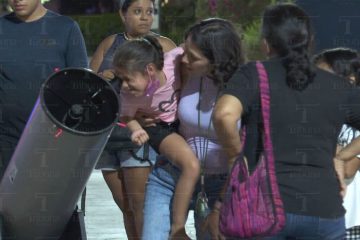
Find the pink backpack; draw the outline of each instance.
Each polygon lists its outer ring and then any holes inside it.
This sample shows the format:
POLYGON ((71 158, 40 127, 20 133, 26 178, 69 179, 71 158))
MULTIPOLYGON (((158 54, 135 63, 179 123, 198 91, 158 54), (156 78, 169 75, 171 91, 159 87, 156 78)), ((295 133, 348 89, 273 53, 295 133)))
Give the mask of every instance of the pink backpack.
MULTIPOLYGON (((227 237, 235 237, 246 238, 272 236, 279 232, 285 226, 285 214, 275 173, 275 167, 272 142, 270 132, 270 94, 267 73, 262 63, 258 61, 256 65, 260 81, 260 88, 262 115, 264 123, 264 131, 263 136, 264 150, 255 169, 251 175, 249 175, 248 167, 243 155, 240 155, 234 165, 231 173, 227 193, 222 206, 220 216, 220 231, 227 237)), ((243 147, 245 140, 245 127, 242 131, 243 147)))

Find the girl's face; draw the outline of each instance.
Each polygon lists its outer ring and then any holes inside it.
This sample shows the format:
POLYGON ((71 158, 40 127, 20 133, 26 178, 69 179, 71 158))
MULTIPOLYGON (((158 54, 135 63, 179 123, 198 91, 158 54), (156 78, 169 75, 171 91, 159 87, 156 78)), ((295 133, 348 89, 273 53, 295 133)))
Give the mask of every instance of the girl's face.
POLYGON ((150 31, 153 20, 154 7, 152 1, 148 0, 138 0, 133 2, 130 6, 125 13, 121 13, 120 9, 120 15, 125 25, 126 31, 130 36, 135 37, 144 35, 149 33, 150 31))
POLYGON ((196 75, 206 75, 209 71, 209 60, 205 57, 201 51, 191 40, 191 36, 186 39, 184 46, 184 53, 181 61, 183 65, 186 69, 189 74, 196 75))
POLYGON ((116 76, 123 80, 122 81, 121 91, 125 91, 123 92, 129 93, 136 97, 139 97, 144 95, 148 85, 149 81, 149 80, 148 76, 143 73, 138 71, 130 73, 130 72, 120 68, 116 68, 115 71, 116 76))

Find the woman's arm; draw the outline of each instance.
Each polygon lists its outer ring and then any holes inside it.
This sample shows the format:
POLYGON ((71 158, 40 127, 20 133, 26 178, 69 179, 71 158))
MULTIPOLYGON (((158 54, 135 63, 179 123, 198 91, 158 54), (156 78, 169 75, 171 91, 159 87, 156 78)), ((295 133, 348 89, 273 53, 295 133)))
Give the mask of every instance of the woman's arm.
POLYGON ((355 157, 350 160, 345 162, 344 166, 345 178, 352 178, 360 168, 360 159, 357 157, 355 157))
MULTIPOLYGON (((217 135, 217 137, 227 155, 229 159, 228 164, 229 169, 231 168, 237 156, 241 150, 241 146, 239 133, 237 123, 242 113, 242 104, 237 98, 230 95, 222 95, 218 100, 215 106, 213 114, 213 122, 217 135)), ((226 191, 229 179, 229 177, 219 193, 219 199, 215 203, 211 212, 207 217, 207 222, 206 226, 209 231, 211 235, 212 239, 223 240, 226 238, 219 232, 219 218, 222 202, 223 197, 226 191)))
POLYGON ((242 115, 243 109, 242 105, 238 98, 230 95, 225 94, 219 98, 215 106, 213 117, 213 121, 214 125, 217 135, 218 139, 222 146, 229 159, 228 162, 230 170, 235 160, 237 155, 241 152, 241 145, 239 132, 237 124, 242 115))
POLYGON ((349 144, 343 148, 337 153, 336 158, 343 161, 348 161, 354 158, 358 155, 360 154, 360 136, 352 140, 350 144, 349 144))
POLYGON ((134 118, 135 119, 138 121, 141 126, 146 127, 156 126, 157 123, 161 121, 162 120, 153 116, 151 116, 146 113, 140 112, 142 111, 137 111, 134 118))
POLYGON ((162 47, 164 52, 167 52, 177 47, 175 43, 170 39, 163 36, 160 36, 157 38, 159 42, 162 47))
MULTIPOLYGON (((355 174, 360 168, 360 160, 358 156, 355 157, 345 162, 342 162, 344 175, 344 178, 349 179, 347 178, 352 178, 355 174)), ((339 153, 343 147, 341 145, 337 145, 337 151, 335 152, 339 153)), ((335 166, 336 168, 336 165, 335 166)))
POLYGON ((334 159, 335 168, 341 187, 341 193, 343 197, 345 195, 346 187, 344 180, 346 178, 351 178, 359 168, 360 166, 359 161, 360 163, 360 161, 356 156, 360 154, 360 137, 356 137, 358 138, 353 139, 350 144, 343 148, 337 153, 335 158, 334 159))
POLYGON ((100 43, 92 57, 91 61, 90 62, 90 68, 97 73, 103 60, 105 54, 109 48, 110 48, 114 41, 116 36, 116 34, 115 34, 106 38, 100 43))

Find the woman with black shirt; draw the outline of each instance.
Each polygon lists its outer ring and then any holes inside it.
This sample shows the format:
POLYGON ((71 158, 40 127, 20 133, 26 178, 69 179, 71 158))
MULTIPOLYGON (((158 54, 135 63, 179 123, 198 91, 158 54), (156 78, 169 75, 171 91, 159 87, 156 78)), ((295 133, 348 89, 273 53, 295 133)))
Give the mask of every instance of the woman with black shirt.
MULTIPOLYGON (((342 239, 345 235, 344 210, 342 206, 341 187, 334 167, 333 158, 335 154, 337 138, 344 123, 360 130, 360 90, 354 87, 347 81, 335 75, 313 67, 310 62, 309 55, 309 48, 312 37, 309 18, 303 10, 295 5, 289 4, 279 4, 267 8, 264 13, 262 31, 263 42, 269 59, 263 62, 269 78, 270 92, 270 119, 271 137, 274 149, 276 175, 286 214, 286 224, 283 230, 277 235, 267 239, 342 239)), ((221 142, 229 157, 230 165, 241 150, 240 138, 235 123, 241 118, 246 127, 246 139, 243 151, 249 162, 250 170, 254 169, 260 139, 261 135, 258 128, 261 111, 260 106, 259 83, 255 63, 250 63, 240 67, 230 80, 222 97, 218 100, 214 113, 214 124, 221 142)))

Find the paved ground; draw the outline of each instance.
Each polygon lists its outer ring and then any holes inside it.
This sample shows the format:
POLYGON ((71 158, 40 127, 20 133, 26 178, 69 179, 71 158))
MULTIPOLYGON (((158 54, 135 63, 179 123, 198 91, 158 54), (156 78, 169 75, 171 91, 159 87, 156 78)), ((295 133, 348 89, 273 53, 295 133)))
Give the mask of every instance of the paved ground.
MULTIPOLYGON (((87 185, 86 211, 85 222, 88 240, 125 240, 127 239, 123 225, 122 214, 113 201, 111 194, 104 181, 101 172, 97 170, 94 170, 87 185)), ((195 240, 195 233, 192 215, 191 211, 186 227, 187 231, 191 238, 195 240)))

